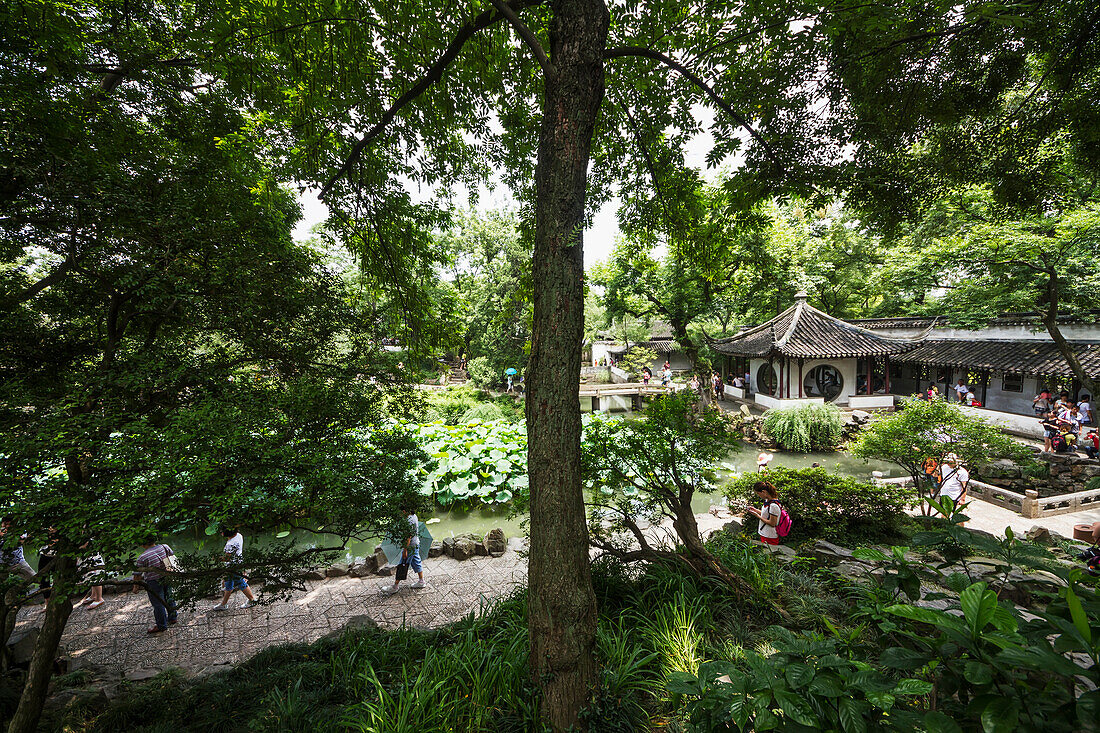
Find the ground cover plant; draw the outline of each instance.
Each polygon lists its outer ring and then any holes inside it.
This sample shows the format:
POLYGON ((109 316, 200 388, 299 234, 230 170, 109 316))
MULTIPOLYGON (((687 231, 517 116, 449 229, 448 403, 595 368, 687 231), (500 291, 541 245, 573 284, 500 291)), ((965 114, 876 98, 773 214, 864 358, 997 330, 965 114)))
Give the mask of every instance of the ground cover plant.
MULTIPOLYGON (((724 491, 732 502, 759 502, 752 487, 759 480, 771 481, 778 490, 780 502, 792 516, 793 524, 788 542, 793 544, 815 536, 843 543, 897 541, 908 534, 909 519, 905 509, 915 501, 911 489, 891 484, 875 484, 828 472, 823 468, 792 469, 777 467, 762 473, 747 473, 735 479, 724 487, 724 491)), ((745 531, 754 535, 757 525, 756 518, 746 514, 745 531)))
POLYGON ((406 428, 433 461, 420 469, 423 492, 433 497, 440 506, 511 503, 521 509, 529 499, 526 456, 527 437, 524 425, 501 420, 485 422, 476 420, 467 424, 449 425, 440 422, 424 424, 406 424, 406 428))
POLYGON ((422 422, 442 421, 450 425, 470 422, 476 419, 485 421, 506 419, 515 422, 523 421, 523 403, 510 396, 500 395, 495 397, 485 390, 472 388, 467 386, 461 386, 427 392, 419 413, 422 422))
POLYGON ((839 444, 842 436, 843 422, 839 409, 834 405, 805 405, 791 409, 772 409, 766 413, 763 426, 765 434, 786 450, 798 452, 823 451, 834 450, 839 444))

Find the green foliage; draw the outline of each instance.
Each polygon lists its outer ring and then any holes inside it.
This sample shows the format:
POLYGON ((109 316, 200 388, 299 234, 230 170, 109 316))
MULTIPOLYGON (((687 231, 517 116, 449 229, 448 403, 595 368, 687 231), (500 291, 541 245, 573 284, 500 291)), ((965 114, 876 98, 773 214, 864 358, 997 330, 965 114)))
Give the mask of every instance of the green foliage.
POLYGON ((454 426, 437 423, 406 426, 432 460, 430 465, 422 468, 423 493, 433 496, 440 505, 446 507, 455 504, 466 506, 474 503, 499 504, 514 502, 517 507, 523 507, 530 496, 527 472, 527 437, 524 425, 505 421, 475 422, 454 426))
POLYGON ((871 424, 851 446, 851 452, 858 457, 879 459, 895 463, 907 472, 922 499, 930 497, 936 488, 932 479, 923 470, 924 462, 931 457, 940 463, 947 453, 955 453, 969 472, 975 473, 978 468, 1000 458, 1008 458, 1024 464, 1032 458, 1030 450, 978 416, 967 415, 955 405, 940 400, 928 401, 913 398, 905 400, 898 411, 871 424))
POLYGON ((504 380, 503 369, 498 370, 486 355, 470 359, 467 365, 467 371, 470 381, 477 386, 485 388, 499 388, 504 380))
MULTIPOLYGON (((723 490, 731 500, 754 502, 759 501, 751 487, 759 480, 768 480, 777 487, 780 503, 791 516, 793 523, 789 542, 796 542, 810 538, 823 538, 843 543, 851 541, 889 541, 897 538, 902 532, 906 519, 905 509, 911 502, 911 491, 896 485, 863 483, 851 477, 828 473, 824 468, 792 469, 776 467, 765 473, 747 473, 728 484, 723 490)), ((746 518, 745 531, 754 532, 756 519, 750 516, 746 518)))
POLYGON ((782 731, 827 730, 860 731, 872 730, 911 731, 920 718, 905 707, 933 690, 931 683, 915 678, 894 678, 874 669, 869 663, 853 658, 841 640, 794 633, 782 627, 772 627, 769 641, 774 651, 766 655, 747 650, 738 662, 712 661, 703 665, 698 673, 673 673, 667 686, 671 694, 688 696, 689 730, 704 733, 717 730, 754 731, 776 730, 782 731))
POLYGON ((763 428, 766 435, 786 450, 798 452, 823 451, 835 449, 840 441, 844 422, 836 405, 826 404, 824 405, 806 405, 791 409, 770 409, 765 416, 763 428))
MULTIPOLYGON (((646 408, 643 419, 615 419, 594 415, 585 423, 582 456, 582 469, 586 485, 591 489, 588 499, 590 540, 593 545, 608 551, 624 552, 624 530, 633 538, 641 532, 640 520, 656 523, 666 518, 692 514, 691 501, 696 492, 711 493, 715 491, 712 466, 728 451, 732 438, 727 423, 717 410, 700 409, 694 396, 685 392, 656 397, 646 408)), ((693 536, 681 535, 680 539, 690 547, 702 547, 697 533, 693 536)))
POLYGON ((640 379, 643 368, 652 366, 658 358, 657 352, 651 349, 639 346, 633 347, 618 360, 616 365, 621 369, 627 372, 630 377, 634 379, 640 379))
POLYGON ((450 425, 463 424, 478 420, 485 422, 506 419, 516 423, 523 419, 523 403, 510 396, 501 395, 494 398, 487 391, 461 386, 427 392, 423 407, 419 415, 421 422, 442 421, 450 425))

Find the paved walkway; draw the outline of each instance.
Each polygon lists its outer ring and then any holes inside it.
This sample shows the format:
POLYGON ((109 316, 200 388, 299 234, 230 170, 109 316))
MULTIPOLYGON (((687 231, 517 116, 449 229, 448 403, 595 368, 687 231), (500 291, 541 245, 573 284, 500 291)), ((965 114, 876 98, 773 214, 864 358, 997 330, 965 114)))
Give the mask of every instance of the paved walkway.
POLYGON ((1010 526, 1018 536, 1022 537, 1025 532, 1032 527, 1039 526, 1069 538, 1073 537, 1073 525, 1081 523, 1091 523, 1100 521, 1100 510, 1092 510, 1032 519, 1026 518, 1015 512, 978 499, 973 499, 965 514, 971 518, 967 524, 968 528, 986 531, 998 536, 1004 536, 1005 527, 1010 526))
MULTIPOLYGON (((307 592, 295 594, 292 599, 243 610, 235 607, 244 597, 235 593, 229 612, 210 612, 215 600, 203 601, 195 609, 179 611, 179 622, 163 634, 148 636, 145 631, 152 623, 152 612, 145 594, 108 596, 104 605, 94 610, 75 607, 61 643, 72 660, 72 669, 93 666, 122 673, 180 667, 191 672, 244 661, 266 646, 291 642, 311 642, 344 626, 351 617, 367 615, 385 629, 406 626, 437 627, 458 619, 527 580, 527 560, 511 548, 502 558, 478 557, 460 562, 445 556, 425 561, 425 579, 430 587, 414 591, 404 583, 397 594, 383 598, 379 588, 393 579, 376 576, 360 578, 345 577, 306 583, 307 592)), ((41 623, 42 605, 22 609, 16 631, 41 623)))

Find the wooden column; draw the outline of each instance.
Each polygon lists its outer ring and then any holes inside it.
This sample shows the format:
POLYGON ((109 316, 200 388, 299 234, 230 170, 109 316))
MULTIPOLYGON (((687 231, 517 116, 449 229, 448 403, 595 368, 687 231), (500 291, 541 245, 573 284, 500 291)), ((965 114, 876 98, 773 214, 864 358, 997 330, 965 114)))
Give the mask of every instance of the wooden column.
POLYGON ((803 390, 803 371, 804 359, 800 357, 798 360, 798 390, 800 399, 804 397, 803 390))
POLYGON ((884 390, 886 394, 891 394, 890 373, 890 360, 888 355, 884 356, 885 362, 884 386, 884 390))
POLYGON ((874 358, 868 357, 867 360, 866 389, 866 394, 871 396, 872 390, 874 358))
POLYGON ((983 408, 988 407, 987 402, 987 392, 991 374, 989 370, 983 372, 982 389, 981 403, 983 408))

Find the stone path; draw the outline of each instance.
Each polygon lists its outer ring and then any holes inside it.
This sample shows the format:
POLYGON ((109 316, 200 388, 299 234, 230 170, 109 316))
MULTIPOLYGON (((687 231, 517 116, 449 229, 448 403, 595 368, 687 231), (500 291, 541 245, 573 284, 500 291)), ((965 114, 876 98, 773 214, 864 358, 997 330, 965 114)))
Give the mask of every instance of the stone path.
MULTIPOLYGON (((460 562, 444 556, 424 561, 427 589, 413 590, 404 581, 398 593, 384 598, 379 591, 382 583, 392 583, 392 578, 373 576, 358 578, 346 577, 306 583, 306 593, 297 592, 291 600, 242 610, 236 607, 244 598, 236 593, 228 612, 210 612, 214 599, 179 613, 179 622, 163 634, 148 636, 145 631, 152 623, 152 612, 145 593, 108 596, 105 604, 94 610, 75 607, 62 641, 75 669, 92 666, 141 677, 141 671, 177 667, 194 672, 244 661, 266 646, 291 642, 311 642, 344 626, 352 617, 367 615, 385 629, 405 626, 436 627, 457 620, 526 581, 527 559, 510 548, 502 558, 478 557, 460 562)), ((42 605, 22 609, 15 633, 41 623, 42 605)))
POLYGON ((1100 522, 1100 510, 1091 510, 1032 519, 1026 518, 1015 512, 978 499, 973 499, 965 513, 970 519, 966 526, 972 529, 984 530, 998 536, 1004 536, 1005 527, 1010 525, 1019 538, 1030 528, 1037 525, 1066 537, 1072 538, 1074 524, 1100 522))

